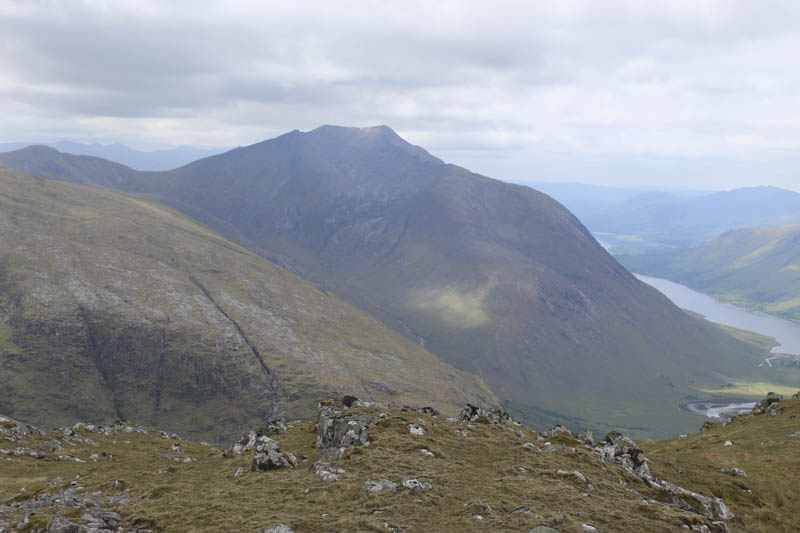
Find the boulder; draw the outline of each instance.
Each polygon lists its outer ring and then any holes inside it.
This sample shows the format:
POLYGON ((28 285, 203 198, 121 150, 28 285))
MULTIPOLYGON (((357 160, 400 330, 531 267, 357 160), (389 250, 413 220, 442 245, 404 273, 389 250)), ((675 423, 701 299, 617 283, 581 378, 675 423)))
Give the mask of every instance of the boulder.
MULTIPOLYGON (((783 400, 782 396, 774 392, 768 392, 765 398, 759 401, 754 407, 752 411, 753 414, 762 414, 766 413, 769 408, 774 404, 778 403, 783 400)), ((779 413, 770 413, 773 414, 781 414, 779 413)))
POLYGON ((260 436, 257 441, 255 446, 253 459, 251 465, 251 471, 265 471, 289 466, 293 467, 297 465, 297 460, 293 454, 289 453, 282 453, 280 447, 279 443, 266 436, 260 436))
POLYGON ((393 482, 387 479, 379 479, 375 480, 366 480, 362 493, 363 497, 370 497, 374 495, 387 493, 391 494, 396 492, 397 485, 393 482))

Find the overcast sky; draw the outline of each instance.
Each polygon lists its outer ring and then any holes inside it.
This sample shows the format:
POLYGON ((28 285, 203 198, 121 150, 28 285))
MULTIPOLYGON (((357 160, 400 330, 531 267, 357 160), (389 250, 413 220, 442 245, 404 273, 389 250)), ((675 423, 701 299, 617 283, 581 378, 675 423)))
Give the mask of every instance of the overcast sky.
POLYGON ((358 126, 384 124, 445 160, 497 178, 521 182, 538 180, 712 188, 772 184, 800 190, 800 2, 670 1, 415 2, 285 1, 272 2, 26 1, 0 0, 0 142, 69 140, 106 143, 118 141, 143 150, 185 145, 222 147, 250 144, 293 129, 308 130, 325 123, 358 126))

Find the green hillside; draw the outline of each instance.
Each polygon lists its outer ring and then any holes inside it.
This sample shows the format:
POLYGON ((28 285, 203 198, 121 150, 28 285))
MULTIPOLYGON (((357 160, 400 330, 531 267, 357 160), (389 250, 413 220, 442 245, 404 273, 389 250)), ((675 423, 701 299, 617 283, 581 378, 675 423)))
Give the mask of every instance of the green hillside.
POLYGON ((699 291, 711 294, 726 302, 782 316, 794 320, 800 320, 800 229, 800 225, 760 227, 730 231, 697 248, 664 252, 619 253, 616 258, 634 272, 666 278, 686 285, 699 291))

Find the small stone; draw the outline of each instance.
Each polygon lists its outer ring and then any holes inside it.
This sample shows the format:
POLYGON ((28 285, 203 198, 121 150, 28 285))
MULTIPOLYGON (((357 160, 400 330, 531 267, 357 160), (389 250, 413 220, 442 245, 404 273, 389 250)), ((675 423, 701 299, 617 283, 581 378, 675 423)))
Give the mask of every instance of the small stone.
POLYGON ((245 472, 245 468, 241 466, 239 466, 235 471, 233 475, 234 479, 235 478, 239 476, 245 472))
POLYGON ((362 492, 363 497, 370 497, 374 495, 388 493, 395 493, 397 486, 395 483, 387 479, 379 479, 375 480, 370 480, 366 481, 362 492))
POLYGON ((727 440, 724 442, 724 446, 732 446, 733 444, 733 442, 729 440, 727 440))
POLYGON ((476 514, 472 516, 472 518, 479 521, 483 521, 485 517, 479 514, 476 514))
POLYGON ((410 433, 414 435, 418 435, 422 436, 426 434, 426 430, 420 425, 418 424, 410 424, 406 427, 408 427, 410 433))
POLYGON ((431 484, 426 482, 422 482, 415 478, 410 478, 402 481, 402 486, 414 492, 426 492, 432 488, 431 484))
POLYGON ((294 533, 292 529, 288 525, 280 523, 282 524, 277 524, 263 530, 262 533, 294 533))
POLYGON ((720 472, 729 474, 734 476, 738 476, 747 477, 747 474, 742 470, 736 467, 722 467, 721 469, 720 467, 720 472))

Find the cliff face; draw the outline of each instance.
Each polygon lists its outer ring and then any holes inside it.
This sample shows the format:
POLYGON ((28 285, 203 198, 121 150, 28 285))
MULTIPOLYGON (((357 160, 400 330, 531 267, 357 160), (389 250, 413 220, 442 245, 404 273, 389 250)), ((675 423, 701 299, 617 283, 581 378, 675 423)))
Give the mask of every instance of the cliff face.
POLYGON ((122 418, 207 437, 281 416, 299 417, 312 415, 319 399, 333 393, 350 392, 383 401, 431 403, 451 412, 468 399, 494 404, 497 400, 479 379, 451 368, 418 345, 398 335, 364 313, 170 209, 154 203, 93 188, 53 182, 0 169, 0 379, 0 412, 49 426, 82 420, 105 421, 122 418))

